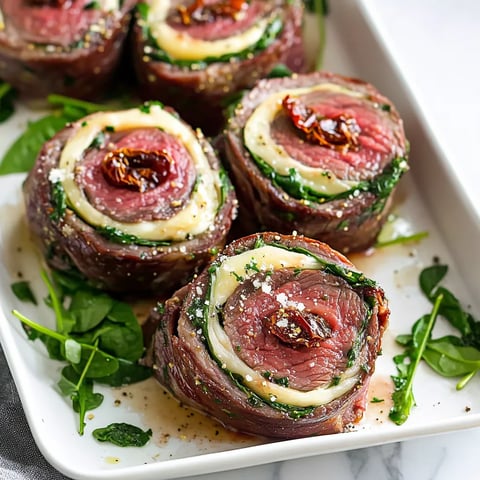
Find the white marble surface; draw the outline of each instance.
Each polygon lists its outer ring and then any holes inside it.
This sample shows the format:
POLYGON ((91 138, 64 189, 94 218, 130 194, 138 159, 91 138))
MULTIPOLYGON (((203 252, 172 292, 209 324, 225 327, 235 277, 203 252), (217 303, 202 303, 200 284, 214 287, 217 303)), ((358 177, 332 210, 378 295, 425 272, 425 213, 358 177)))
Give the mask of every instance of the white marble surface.
POLYGON ((380 446, 277 463, 237 470, 187 478, 191 480, 244 480, 249 478, 256 480, 327 479, 332 480, 451 480, 455 479, 470 480, 477 480, 480 475, 478 469, 478 446, 480 442, 480 428, 467 431, 447 434, 380 446))
MULTIPOLYGON (((454 172, 463 186, 474 209, 480 218, 480 192, 478 185, 480 166, 477 141, 480 133, 480 61, 480 2, 476 0, 373 0, 365 0, 365 4, 371 9, 378 31, 384 38, 417 103, 437 140, 446 154, 458 167, 454 172)), ((480 440, 480 428, 362 449, 270 464, 256 467, 188 478, 199 480, 238 480, 248 478, 259 480, 288 480, 296 478, 325 478, 339 480, 450 480, 454 479, 473 480, 480 478, 478 459, 480 440)), ((331 4, 347 0, 331 0, 331 4)))

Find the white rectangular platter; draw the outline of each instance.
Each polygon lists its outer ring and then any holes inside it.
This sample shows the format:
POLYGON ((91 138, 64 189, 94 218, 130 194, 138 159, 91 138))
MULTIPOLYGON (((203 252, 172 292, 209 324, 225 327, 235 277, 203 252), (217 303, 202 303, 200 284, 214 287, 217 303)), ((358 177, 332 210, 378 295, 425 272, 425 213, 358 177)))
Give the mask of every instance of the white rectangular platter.
MULTIPOLYGON (((77 419, 68 402, 55 390, 62 364, 49 359, 42 344, 28 341, 19 323, 11 313, 14 308, 42 323, 51 326, 54 318, 46 307, 31 307, 17 300, 9 288, 12 283, 21 279, 30 281, 39 300, 44 292, 39 277, 41 263, 32 246, 24 223, 21 190, 22 175, 11 175, 0 178, 0 339, 17 386, 30 427, 40 449, 48 461, 67 476, 77 479, 134 479, 139 480, 176 478, 368 446, 439 433, 480 426, 480 382, 477 377, 462 391, 455 391, 455 381, 439 377, 422 364, 416 377, 414 387, 416 404, 408 421, 400 427, 388 420, 392 387, 390 376, 396 372, 392 357, 400 351, 394 341, 397 334, 409 332, 414 321, 431 310, 430 304, 422 295, 418 286, 418 274, 436 258, 450 267, 446 284, 478 320, 480 309, 479 256, 474 248, 480 241, 479 212, 472 209, 451 172, 452 163, 440 150, 411 97, 408 88, 372 27, 366 1, 332 0, 327 23, 327 39, 324 68, 335 72, 359 77, 371 82, 394 101, 404 117, 411 146, 411 170, 404 178, 397 196, 394 212, 400 219, 404 234, 428 230, 430 236, 418 243, 391 246, 366 255, 351 256, 352 261, 385 289, 392 311, 390 325, 384 337, 383 352, 377 363, 368 398, 376 397, 384 400, 378 404, 369 402, 365 418, 351 431, 334 435, 287 441, 271 442, 230 433, 204 417, 179 405, 165 394, 153 379, 122 389, 99 389, 105 396, 104 403, 88 417, 85 436, 79 436, 76 430, 77 419), (91 435, 91 430, 114 422, 125 422, 154 430, 151 441, 143 448, 123 448, 96 442, 91 435)), ((0 126, 1 149, 23 129, 26 121, 33 113, 20 106, 18 113, 6 124, 0 126)), ((437 324, 435 335, 443 334, 442 325, 437 324)))

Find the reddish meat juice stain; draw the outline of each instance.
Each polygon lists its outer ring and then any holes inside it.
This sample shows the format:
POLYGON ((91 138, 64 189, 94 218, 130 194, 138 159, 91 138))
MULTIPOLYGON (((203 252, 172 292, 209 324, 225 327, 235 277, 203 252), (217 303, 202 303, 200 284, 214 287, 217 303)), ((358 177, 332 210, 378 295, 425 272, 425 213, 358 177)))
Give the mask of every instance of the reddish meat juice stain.
POLYGON ((383 423, 389 421, 388 416, 390 410, 393 405, 392 398, 391 399, 394 388, 393 382, 390 377, 386 375, 374 375, 371 380, 368 392, 366 410, 364 417, 365 421, 371 424, 378 423, 383 423))
POLYGON ((228 430, 214 420, 197 411, 182 404, 169 394, 153 377, 145 381, 114 390, 114 402, 120 403, 125 407, 142 415, 144 425, 153 431, 153 440, 160 446, 167 444, 169 440, 174 438, 188 442, 195 442, 200 450, 204 447, 206 449, 226 444, 231 444, 235 447, 256 445, 266 442, 263 439, 228 430))

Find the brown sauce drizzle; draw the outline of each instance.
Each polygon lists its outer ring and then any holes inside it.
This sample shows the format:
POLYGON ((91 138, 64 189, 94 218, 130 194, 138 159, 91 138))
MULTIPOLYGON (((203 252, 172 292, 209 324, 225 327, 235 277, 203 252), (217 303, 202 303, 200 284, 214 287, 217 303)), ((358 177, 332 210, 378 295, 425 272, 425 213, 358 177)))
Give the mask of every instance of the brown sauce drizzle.
POLYGON ((287 113, 296 128, 305 134, 307 141, 339 151, 355 150, 359 150, 358 137, 361 130, 354 117, 343 114, 330 117, 319 117, 310 108, 303 104, 297 99, 288 95, 283 98, 282 104, 283 108, 287 113))
POLYGON ((317 347, 324 341, 332 335, 331 329, 324 319, 308 311, 301 312, 293 308, 281 308, 275 312, 270 317, 266 319, 266 325, 270 332, 279 338, 282 342, 300 346, 313 347, 317 347))
POLYGON ((122 148, 110 152, 106 154, 102 162, 101 167, 104 178, 112 185, 121 188, 126 188, 138 191, 142 193, 155 188, 165 181, 169 173, 173 160, 167 152, 163 151, 156 151, 148 152, 138 149, 122 148))
POLYGON ((204 0, 195 0, 188 6, 182 5, 177 8, 180 22, 185 25, 189 25, 193 23, 210 23, 216 20, 217 17, 230 17, 235 20, 240 13, 248 8, 248 1, 242 0, 223 0, 210 5, 205 5, 204 0))

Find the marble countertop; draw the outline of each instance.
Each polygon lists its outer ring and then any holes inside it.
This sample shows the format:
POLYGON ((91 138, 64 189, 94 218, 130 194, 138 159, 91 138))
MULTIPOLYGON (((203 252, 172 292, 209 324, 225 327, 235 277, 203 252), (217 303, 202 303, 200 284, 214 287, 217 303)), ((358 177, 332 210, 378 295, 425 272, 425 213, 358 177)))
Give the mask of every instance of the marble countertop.
MULTIPOLYGON (((464 189, 474 211, 480 216, 480 193, 477 185, 480 174, 480 163, 475 144, 480 131, 480 117, 477 112, 480 105, 480 70, 478 59, 480 48, 480 2, 476 0, 423 0, 419 2, 415 0, 363 0, 373 13, 373 19, 411 90, 417 103, 438 141, 450 159, 459 159, 459 167, 455 172, 464 189)), ((258 480, 278 480, 298 478, 332 478, 336 480, 364 480, 374 478, 389 480, 450 480, 457 477, 466 480, 479 478, 477 456, 480 439, 480 428, 466 430, 339 453, 325 454, 307 458, 267 464, 261 466, 191 477, 190 480, 233 480, 251 478, 258 480)), ((17 457, 0 459, 0 477, 7 479, 51 479, 64 477, 42 464, 41 470, 31 467, 39 456, 22 414, 17 412, 18 418, 16 429, 22 428, 23 441, 9 436, 10 442, 18 442, 17 457)), ((1 395, 14 395, 12 379, 3 371, 1 395), (6 393, 5 388, 13 390, 6 393)), ((7 405, 1 416, 12 414, 7 405)), ((331 2, 342 2, 348 0, 331 0, 331 2)), ((6 442, 3 433, 1 443, 6 442)), ((7 368, 2 361, 2 370, 7 368)))

